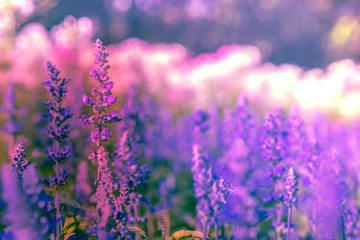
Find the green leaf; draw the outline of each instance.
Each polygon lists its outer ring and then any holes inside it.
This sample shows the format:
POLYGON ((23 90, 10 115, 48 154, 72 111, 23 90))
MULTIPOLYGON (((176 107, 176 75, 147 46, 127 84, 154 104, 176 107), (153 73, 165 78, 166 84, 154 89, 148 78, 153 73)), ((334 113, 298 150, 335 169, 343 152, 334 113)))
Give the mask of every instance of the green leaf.
MULTIPOLYGON (((194 239, 202 239, 203 235, 202 233, 198 231, 181 230, 176 232, 171 236, 171 240, 177 240, 194 239)), ((208 239, 210 240, 211 239, 207 237, 207 239, 208 239)))
POLYGON ((77 220, 76 216, 71 218, 67 218, 65 221, 64 226, 61 232, 60 239, 62 240, 66 240, 73 236, 77 234, 75 233, 79 231, 81 226, 84 226, 84 222, 82 221, 77 220))
POLYGON ((130 231, 136 233, 134 234, 138 234, 142 236, 146 239, 148 239, 148 238, 145 233, 144 231, 137 227, 128 227, 127 229, 130 231))

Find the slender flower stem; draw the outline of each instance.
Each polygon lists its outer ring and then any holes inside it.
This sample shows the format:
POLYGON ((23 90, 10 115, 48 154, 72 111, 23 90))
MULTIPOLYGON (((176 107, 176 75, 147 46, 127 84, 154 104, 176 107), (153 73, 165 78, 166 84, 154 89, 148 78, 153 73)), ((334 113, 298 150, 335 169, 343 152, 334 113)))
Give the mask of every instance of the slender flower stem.
POLYGON ((281 225, 280 227, 281 221, 281 216, 282 208, 282 204, 281 202, 276 204, 276 217, 277 221, 276 232, 276 239, 278 240, 282 240, 281 235, 281 225))
POLYGON ((227 240, 227 237, 225 233, 225 228, 224 224, 221 224, 221 239, 223 240, 227 240))
MULTIPOLYGON (((60 196, 59 189, 56 190, 55 199, 56 219, 56 240, 60 239, 61 225, 62 225, 61 221, 60 204, 60 196)), ((59 179, 60 177, 60 168, 58 160, 56 160, 56 178, 59 179)), ((59 152, 59 142, 56 141, 56 151, 59 152)))
POLYGON ((214 228, 215 236, 215 240, 216 240, 220 239, 218 237, 218 225, 216 220, 215 219, 214 228))
POLYGON ((341 217, 341 221, 342 231, 342 236, 343 240, 347 239, 346 238, 345 230, 344 217, 342 213, 341 217))
POLYGON ((49 137, 54 141, 55 146, 55 150, 48 150, 48 158, 55 161, 55 173, 56 177, 54 178, 50 175, 49 181, 45 179, 46 184, 55 194, 55 239, 59 240, 62 227, 62 218, 60 206, 60 192, 62 187, 67 184, 65 180, 68 176, 66 171, 62 172, 60 170, 60 161, 70 158, 72 156, 70 152, 70 146, 65 146, 60 152, 60 143, 64 142, 64 140, 68 138, 71 128, 71 124, 64 124, 66 120, 70 119, 73 115, 70 111, 64 108, 62 104, 68 90, 65 86, 70 80, 63 79, 59 78, 60 71, 57 70, 55 66, 51 62, 47 62, 47 67, 49 79, 42 83, 50 94, 52 100, 47 103, 43 103, 49 110, 48 114, 43 115, 44 118, 49 120, 50 125, 44 130, 49 133, 49 137))
MULTIPOLYGON (((136 203, 133 203, 133 206, 135 221, 136 226, 135 224, 136 228, 137 226, 138 212, 138 207, 136 203)), ((140 238, 140 236, 137 232, 135 238, 137 240, 141 239, 140 238)))
POLYGON ((165 232, 162 232, 162 240, 165 240, 165 232))
POLYGON ((290 238, 291 222, 291 209, 292 205, 290 204, 288 208, 288 213, 287 228, 287 233, 286 240, 289 240, 290 238))
POLYGON ((207 222, 204 218, 202 221, 202 231, 203 237, 202 235, 202 240, 206 240, 207 232, 207 222))

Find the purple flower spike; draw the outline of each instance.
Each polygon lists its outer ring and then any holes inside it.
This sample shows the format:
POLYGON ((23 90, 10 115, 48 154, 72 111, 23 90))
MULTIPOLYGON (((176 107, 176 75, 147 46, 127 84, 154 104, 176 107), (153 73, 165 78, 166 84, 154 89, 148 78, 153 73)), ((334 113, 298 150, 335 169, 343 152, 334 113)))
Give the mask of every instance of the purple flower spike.
POLYGON ((284 203, 288 206, 293 205, 296 201, 297 183, 296 176, 294 171, 292 167, 291 167, 288 172, 288 173, 285 184, 285 190, 286 190, 284 198, 284 203))
POLYGON ((105 52, 106 48, 101 41, 102 40, 97 39, 95 45, 95 54, 94 52, 95 60, 95 65, 91 71, 90 74, 97 82, 99 85, 104 83, 109 80, 108 74, 107 70, 111 67, 106 63, 108 62, 107 58, 109 55, 109 53, 105 52))
POLYGON ((159 216, 158 219, 158 229, 163 232, 167 229, 167 227, 165 221, 163 217, 159 216))
POLYGON ((42 83, 46 88, 49 92, 51 97, 55 103, 61 103, 64 98, 68 90, 65 86, 70 80, 71 79, 61 79, 58 77, 60 73, 55 66, 49 61, 48 60, 47 65, 48 75, 50 79, 46 81, 42 82, 42 83))
POLYGON ((109 92, 110 94, 110 90, 113 88, 114 84, 113 82, 108 82, 104 84, 103 93, 109 92))
POLYGON ((83 103, 91 107, 93 107, 95 104, 94 100, 91 98, 85 95, 83 95, 83 103))
POLYGON ((44 180, 45 185, 47 185, 50 190, 55 192, 55 209, 56 213, 55 222, 55 239, 59 239, 61 231, 62 219, 60 204, 60 189, 66 185, 65 179, 69 176, 67 173, 61 171, 59 162, 69 158, 73 155, 70 152, 70 147, 64 146, 62 151, 60 151, 60 144, 64 142, 69 136, 72 125, 70 124, 65 124, 66 120, 70 119, 73 115, 69 110, 62 106, 65 95, 69 90, 64 86, 71 80, 62 79, 58 77, 60 73, 52 63, 48 61, 47 66, 49 79, 42 83, 46 88, 50 94, 52 101, 44 104, 50 111, 42 117, 49 120, 49 126, 44 130, 49 134, 49 138, 57 142, 55 150, 48 150, 48 158, 55 161, 55 167, 56 177, 50 176, 48 180, 44 180))
POLYGON ((117 98, 112 97, 114 96, 104 96, 104 101, 103 105, 104 107, 108 107, 116 103, 117 99, 117 98))
POLYGON ((92 132, 89 140, 96 144, 96 148, 89 154, 88 158, 98 169, 98 174, 95 182, 96 186, 96 192, 95 197, 97 204, 97 209, 96 226, 94 229, 100 239, 108 239, 108 235, 115 239, 126 240, 128 235, 127 230, 128 216, 125 210, 128 203, 129 196, 126 185, 120 185, 119 178, 113 171, 113 166, 111 163, 117 158, 117 154, 111 154, 105 150, 103 144, 112 136, 112 132, 107 127, 106 123, 112 123, 119 122, 118 111, 112 111, 107 114, 106 109, 116 103, 117 99, 111 95, 111 90, 114 86, 114 82, 107 82, 109 79, 107 70, 111 67, 107 63, 107 58, 109 54, 105 52, 106 48, 102 44, 101 40, 97 40, 95 46, 95 65, 90 72, 90 76, 96 81, 96 87, 92 89, 92 97, 83 96, 83 100, 84 104, 92 107, 92 113, 88 116, 84 115, 80 121, 84 127, 90 124, 95 127, 95 131, 92 132))
POLYGON ((105 124, 119 122, 121 119, 117 117, 118 113, 117 111, 113 111, 106 115, 106 109, 116 103, 117 99, 111 95, 111 90, 115 84, 112 82, 107 82, 109 79, 107 71, 109 69, 109 65, 107 65, 107 57, 110 55, 105 51, 106 47, 102 46, 102 42, 98 39, 95 45, 95 65, 91 71, 90 76, 96 81, 97 87, 92 89, 92 96, 94 97, 83 96, 83 103, 88 106, 92 107, 93 112, 90 117, 84 114, 81 120, 83 128, 89 124, 93 125, 98 131, 91 134, 90 140, 96 143, 99 148, 100 144, 100 141, 105 141, 112 136, 111 131, 106 128, 105 124))
POLYGON ((13 159, 13 163, 12 165, 16 172, 19 179, 22 180, 22 176, 25 170, 30 163, 26 160, 25 159, 26 155, 25 154, 25 148, 23 143, 20 143, 15 149, 15 153, 12 154, 13 159))

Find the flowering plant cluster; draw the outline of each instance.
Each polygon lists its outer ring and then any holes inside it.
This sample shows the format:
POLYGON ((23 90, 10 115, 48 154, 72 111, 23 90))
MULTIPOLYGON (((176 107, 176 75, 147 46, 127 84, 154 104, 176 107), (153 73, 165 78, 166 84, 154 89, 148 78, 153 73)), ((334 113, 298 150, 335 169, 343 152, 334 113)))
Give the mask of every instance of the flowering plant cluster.
POLYGON ((95 61, 90 73, 93 87, 90 94, 79 95, 74 89, 82 84, 77 74, 74 82, 60 77, 60 72, 52 62, 47 63, 48 79, 42 83, 51 99, 43 104, 47 109, 42 121, 37 112, 24 121, 16 112, 14 96, 20 97, 19 104, 24 104, 22 96, 14 94, 22 89, 17 85, 10 86, 1 108, 7 115, 2 129, 6 137, 12 136, 7 147, 11 164, 4 163, 1 168, 0 239, 52 239, 57 240, 88 239, 113 240, 172 239, 358 239, 360 235, 358 160, 360 143, 358 122, 334 123, 321 114, 305 115, 297 105, 289 109, 277 108, 263 115, 244 96, 240 96, 235 109, 222 106, 215 106, 205 111, 195 107, 194 114, 188 117, 191 108, 171 109, 158 98, 151 97, 151 86, 142 83, 132 84, 119 95, 115 92, 118 80, 110 80, 109 54, 102 41, 96 40, 94 53, 95 61), (82 116, 77 123, 71 121, 76 107, 82 116), (15 123, 17 127, 9 131, 9 121, 15 123), (47 138, 37 132, 42 129, 46 132, 47 138), (33 128, 31 132, 26 124, 28 120, 33 128))

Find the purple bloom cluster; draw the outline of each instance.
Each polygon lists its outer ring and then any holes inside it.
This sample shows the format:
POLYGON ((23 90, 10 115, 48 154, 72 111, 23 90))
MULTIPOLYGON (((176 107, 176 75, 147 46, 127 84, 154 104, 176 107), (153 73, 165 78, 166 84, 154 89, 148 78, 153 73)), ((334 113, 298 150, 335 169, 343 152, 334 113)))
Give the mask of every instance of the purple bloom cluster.
POLYGON ((106 47, 102 45, 102 42, 98 39, 95 45, 95 54, 94 52, 95 60, 95 65, 90 72, 90 76, 96 81, 97 87, 93 88, 92 93, 93 98, 83 95, 83 103, 88 106, 92 107, 94 114, 89 117, 84 114, 81 120, 83 127, 89 124, 93 125, 97 130, 92 132, 91 135, 90 140, 96 143, 98 148, 100 147, 101 143, 106 141, 112 136, 112 132, 106 127, 105 123, 115 123, 121 121, 118 117, 119 111, 112 111, 107 114, 105 109, 116 103, 116 98, 113 97, 111 91, 115 83, 109 81, 108 71, 107 70, 111 67, 107 64, 108 62, 107 58, 110 54, 106 52, 105 53, 106 47))
POLYGON ((25 149, 24 144, 20 143, 15 149, 15 153, 12 154, 13 159, 13 163, 12 165, 16 172, 19 179, 22 179, 22 176, 27 167, 30 163, 26 160, 25 149))
POLYGON ((119 157, 114 161, 120 181, 128 186, 129 196, 129 222, 136 225, 141 222, 145 222, 147 220, 140 211, 141 206, 148 208, 149 203, 143 194, 143 190, 147 188, 147 181, 149 178, 149 171, 147 165, 143 165, 142 161, 145 157, 146 132, 146 122, 148 119, 144 106, 140 99, 139 93, 133 84, 131 85, 127 94, 127 99, 122 108, 121 113, 124 119, 120 126, 120 130, 123 135, 117 145, 118 148, 117 153, 119 157))
POLYGON ((191 169, 193 173, 194 185, 195 196, 197 199, 197 203, 196 207, 198 218, 207 225, 208 218, 211 214, 211 204, 210 195, 212 191, 213 181, 213 175, 211 167, 209 167, 208 160, 198 145, 193 145, 193 165, 191 169))
MULTIPOLYGON (((287 157, 287 139, 286 120, 282 109, 278 108, 271 113, 267 113, 265 117, 265 122, 262 129, 262 143, 261 147, 263 151, 263 158, 267 160, 276 167, 277 164, 287 157)), ((280 169, 275 169, 274 168, 275 172, 272 173, 273 177, 279 177, 283 175, 283 171, 276 171, 280 169)))
POLYGON ((74 115, 67 108, 63 107, 63 104, 68 88, 64 86, 69 83, 70 79, 63 79, 59 78, 60 71, 50 62, 47 62, 48 80, 42 83, 50 94, 52 100, 47 103, 42 103, 49 109, 49 113, 43 115, 43 118, 47 119, 50 124, 45 130, 49 135, 50 138, 55 141, 56 145, 55 149, 48 149, 48 159, 55 161, 55 176, 50 175, 49 180, 44 179, 44 183, 49 189, 55 193, 55 206, 56 216, 54 225, 56 225, 55 238, 57 240, 59 239, 62 226, 62 219, 60 203, 60 190, 67 184, 66 179, 69 174, 65 171, 61 171, 60 166, 60 161, 63 161, 72 157, 69 146, 65 146, 61 149, 60 144, 64 142, 69 136, 72 125, 65 122, 74 115))
POLYGON ((50 122, 50 126, 44 130, 49 133, 49 137, 54 140, 60 143, 64 141, 69 135, 71 128, 71 124, 62 125, 69 119, 74 115, 70 112, 71 111, 61 106, 68 90, 65 86, 71 79, 63 79, 59 78, 60 71, 50 62, 48 62, 47 65, 49 80, 42 83, 46 88, 50 94, 50 96, 54 102, 42 103, 49 109, 49 113, 42 116, 50 122))
POLYGON ((111 94, 114 83, 109 81, 108 70, 110 66, 107 63, 109 54, 105 52, 106 48, 99 39, 95 45, 95 65, 89 74, 97 82, 97 87, 93 88, 92 93, 93 98, 83 95, 83 103, 93 108, 93 114, 89 117, 84 114, 81 120, 83 127, 89 124, 93 125, 97 130, 92 132, 89 140, 96 143, 96 150, 91 152, 88 157, 94 164, 98 166, 98 176, 96 182, 96 192, 95 196, 97 205, 96 206, 98 212, 96 222, 96 232, 100 239, 115 238, 126 239, 129 234, 127 227, 129 223, 129 214, 126 207, 129 205, 130 198, 129 191, 131 191, 133 186, 129 186, 134 182, 126 182, 122 181, 122 176, 119 171, 124 169, 113 167, 118 167, 119 159, 127 156, 116 153, 111 154, 105 150, 103 143, 112 136, 112 132, 107 128, 106 124, 119 122, 121 120, 118 116, 119 112, 115 111, 106 112, 106 108, 116 103, 116 99, 111 94))
POLYGON ((69 175, 68 175, 67 171, 61 171, 58 176, 54 176, 50 175, 48 180, 45 178, 43 181, 45 186, 47 186, 51 191, 55 191, 55 192, 61 189, 67 184, 66 179, 67 179, 69 175))
POLYGON ((133 152, 132 143, 129 137, 128 132, 124 132, 118 146, 117 157, 112 165, 116 166, 118 176, 120 181, 128 187, 129 197, 129 206, 134 210, 129 212, 129 221, 132 223, 142 222, 146 219, 140 216, 140 212, 138 210, 141 204, 148 204, 147 200, 139 190, 146 188, 147 184, 146 182, 149 177, 149 172, 144 164, 142 167, 139 163, 136 153, 133 152))
POLYGON ((297 182, 295 173, 292 167, 291 167, 288 172, 285 184, 285 189, 286 191, 284 197, 284 203, 288 206, 289 206, 293 205, 296 201, 296 192, 298 191, 297 186, 297 182))
MULTIPOLYGON (((114 94, 114 84, 109 77, 108 52, 98 39, 95 45, 95 65, 90 73, 95 83, 90 95, 83 95, 84 113, 80 121, 84 127, 90 125, 92 129, 85 134, 87 128, 70 133, 72 113, 64 105, 69 80, 59 78, 60 73, 52 63, 47 63, 49 79, 42 83, 50 94, 51 101, 44 104, 49 111, 43 116, 49 123, 45 130, 49 136, 46 162, 35 148, 43 143, 26 131, 23 136, 11 131, 6 135, 24 139, 25 145, 32 145, 29 149, 29 160, 38 163, 40 173, 50 176, 41 181, 35 166, 26 160, 24 144, 11 148, 12 168, 5 164, 2 169, 2 198, 0 202, 0 210, 3 214, 0 235, 0 239, 101 239, 139 240, 146 235, 152 239, 160 239, 184 226, 195 231, 180 231, 172 235, 176 237, 185 234, 205 238, 227 239, 358 239, 360 235, 358 164, 360 143, 359 124, 349 121, 348 125, 340 121, 328 121, 321 115, 302 114, 295 105, 289 112, 278 108, 266 114, 264 119, 255 113, 263 109, 251 109, 245 97, 241 96, 234 109, 211 106, 208 112, 196 109, 191 117, 183 115, 190 108, 185 108, 175 112, 150 96, 150 90, 144 85, 132 85, 124 94, 124 103, 121 109, 113 110, 117 99, 114 94), (159 232, 152 225, 155 216, 163 215, 157 218, 159 232), (82 160, 85 153, 94 165, 82 160), (73 155, 69 142, 74 150, 74 161, 68 161, 73 155), (78 170, 76 178, 72 175, 76 166, 78 170), (121 122, 117 128, 111 124, 121 122), (89 142, 84 136, 90 136, 89 142)), ((9 90, 9 100, 3 102, 2 111, 15 115, 14 94, 9 90)), ((35 128, 43 124, 35 116, 31 121, 37 121, 35 128)))
POLYGON ((158 225, 158 229, 163 232, 167 229, 167 228, 164 218, 161 216, 160 215, 157 219, 158 225))
POLYGON ((210 116, 205 112, 199 109, 196 109, 193 114, 191 118, 192 118, 193 126, 193 131, 196 133, 206 133, 209 129, 210 127, 208 121, 210 118, 210 116))

